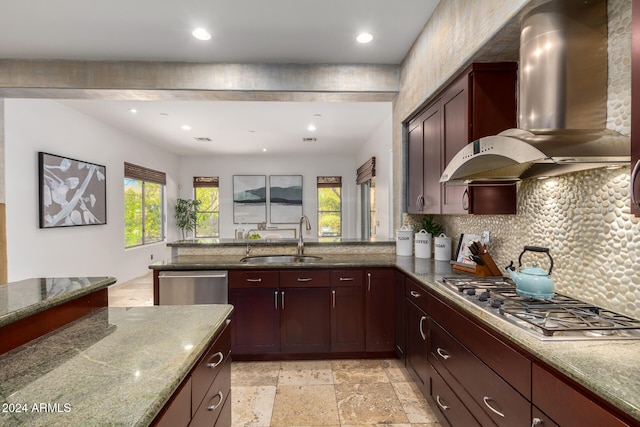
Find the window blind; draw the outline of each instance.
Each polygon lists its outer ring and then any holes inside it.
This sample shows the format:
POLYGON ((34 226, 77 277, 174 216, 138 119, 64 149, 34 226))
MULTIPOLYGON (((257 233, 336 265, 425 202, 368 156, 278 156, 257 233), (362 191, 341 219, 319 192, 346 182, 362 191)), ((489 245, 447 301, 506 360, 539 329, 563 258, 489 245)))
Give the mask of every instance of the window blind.
POLYGON ((341 187, 342 185, 342 177, 340 176, 318 176, 317 179, 317 188, 337 187, 341 187))
POLYGON ((202 176, 198 177, 194 177, 193 180, 193 187, 196 188, 201 188, 205 187, 214 188, 218 188, 219 186, 219 177, 215 176, 216 177, 205 177, 202 176))
POLYGON ((374 156, 357 169, 357 173, 356 182, 358 185, 372 179, 375 175, 375 166, 376 162, 375 157, 374 156))
POLYGON ((124 165, 124 176, 128 178, 146 181, 166 185, 166 173, 141 166, 125 162, 124 165))

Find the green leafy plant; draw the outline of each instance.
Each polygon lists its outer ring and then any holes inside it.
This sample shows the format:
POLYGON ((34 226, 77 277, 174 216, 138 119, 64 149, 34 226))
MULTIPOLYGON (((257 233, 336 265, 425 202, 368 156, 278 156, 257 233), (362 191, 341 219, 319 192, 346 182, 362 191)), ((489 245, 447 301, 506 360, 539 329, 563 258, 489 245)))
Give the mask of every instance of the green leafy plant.
POLYGON ((175 217, 177 226, 181 229, 183 240, 186 239, 186 233, 195 230, 198 220, 198 208, 202 201, 195 199, 185 199, 177 198, 175 206, 175 217))
POLYGON ((417 231, 424 229, 425 231, 433 236, 439 236, 445 229, 438 223, 434 222, 433 215, 427 215, 422 218, 422 220, 419 225, 419 229, 417 231))

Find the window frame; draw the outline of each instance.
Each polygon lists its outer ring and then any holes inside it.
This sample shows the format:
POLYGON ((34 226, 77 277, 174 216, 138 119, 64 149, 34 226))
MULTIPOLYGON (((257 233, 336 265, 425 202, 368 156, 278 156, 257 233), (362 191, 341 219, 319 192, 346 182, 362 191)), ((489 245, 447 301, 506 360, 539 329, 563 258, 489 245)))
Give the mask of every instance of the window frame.
POLYGON ((342 183, 342 176, 317 176, 317 193, 316 197, 317 205, 317 238, 331 238, 342 237, 343 233, 343 222, 342 183), (326 188, 337 188, 340 190, 339 199, 339 210, 322 210, 320 200, 320 190, 326 188), (322 230, 321 221, 323 214, 330 214, 332 213, 337 213, 340 219, 340 228, 337 235, 330 235, 330 236, 322 234, 322 230))
MULTIPOLYGON (((126 233, 128 227, 126 215, 126 206, 124 210, 124 219, 125 223, 124 230, 124 248, 128 249, 164 242, 166 238, 166 173, 125 162, 123 186, 128 186, 127 181, 135 181, 140 183, 141 193, 140 207, 141 219, 139 226, 140 227, 141 243, 137 243, 132 245, 127 245, 126 233), (146 221, 147 217, 146 185, 152 185, 160 185, 160 199, 159 204, 160 210, 158 218, 160 225, 160 234, 159 238, 151 240, 147 239, 146 221)), ((126 204, 126 190, 123 198, 126 204)))
POLYGON ((219 177, 215 176, 209 177, 193 177, 193 195, 194 199, 198 199, 197 194, 197 190, 200 188, 216 188, 218 193, 217 200, 218 198, 217 210, 209 211, 203 211, 198 208, 198 214, 209 214, 217 218, 217 229, 218 233, 214 235, 198 235, 198 225, 197 223, 194 232, 194 237, 199 238, 220 238, 220 204, 219 181, 219 177))

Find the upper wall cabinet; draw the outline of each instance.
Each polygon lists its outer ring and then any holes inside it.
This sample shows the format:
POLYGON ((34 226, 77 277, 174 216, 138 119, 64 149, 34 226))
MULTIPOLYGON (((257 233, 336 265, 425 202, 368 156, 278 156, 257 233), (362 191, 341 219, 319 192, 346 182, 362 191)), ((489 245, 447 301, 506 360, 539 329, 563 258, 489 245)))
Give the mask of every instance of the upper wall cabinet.
POLYGON ((632 111, 631 132, 631 165, 632 169, 631 184, 632 197, 631 198, 631 211, 636 216, 640 216, 640 121, 636 116, 640 116, 640 0, 633 0, 632 7, 632 93, 631 107, 632 111))
POLYGON ((445 167, 458 151, 467 144, 479 138, 496 134, 506 129, 516 127, 516 111, 517 63, 481 63, 470 66, 451 84, 440 93, 436 100, 420 111, 408 124, 407 212, 413 214, 514 214, 516 210, 516 188, 514 183, 459 185, 441 186, 439 179, 445 167))

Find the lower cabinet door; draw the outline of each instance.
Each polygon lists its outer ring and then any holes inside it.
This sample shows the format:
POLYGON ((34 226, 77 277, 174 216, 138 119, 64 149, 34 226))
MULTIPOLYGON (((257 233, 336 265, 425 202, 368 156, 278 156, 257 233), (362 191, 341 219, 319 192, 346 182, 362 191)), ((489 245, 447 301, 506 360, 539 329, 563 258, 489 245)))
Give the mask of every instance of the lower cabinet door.
POLYGON ((406 358, 407 366, 411 367, 421 383, 420 386, 423 387, 428 384, 429 374, 428 349, 427 332, 428 334, 428 323, 426 314, 414 304, 412 302, 406 301, 406 358))
POLYGON ((355 352, 364 351, 365 347, 364 326, 364 298, 362 286, 354 286, 350 287, 333 287, 331 290, 331 352, 355 352))
POLYGON ((446 383, 434 369, 430 369, 430 379, 429 396, 433 407, 433 403, 442 417, 444 417, 451 427, 468 427, 481 426, 462 403, 455 393, 450 389, 446 383))
POLYGON ((280 331, 281 341, 281 353, 325 353, 330 351, 331 338, 330 321, 330 289, 322 287, 316 288, 287 288, 281 289, 281 327, 280 331))
POLYGON ((264 289, 254 288, 229 289, 229 303, 234 306, 234 313, 230 324, 231 334, 232 354, 240 355, 245 354, 261 354, 276 353, 280 351, 280 291, 276 288, 268 288, 264 289))

